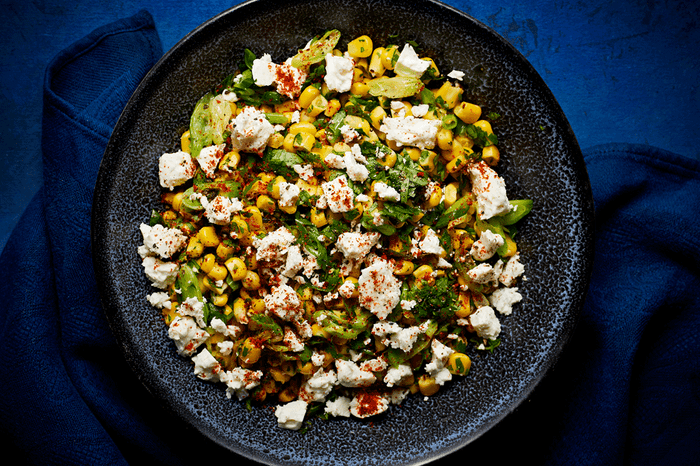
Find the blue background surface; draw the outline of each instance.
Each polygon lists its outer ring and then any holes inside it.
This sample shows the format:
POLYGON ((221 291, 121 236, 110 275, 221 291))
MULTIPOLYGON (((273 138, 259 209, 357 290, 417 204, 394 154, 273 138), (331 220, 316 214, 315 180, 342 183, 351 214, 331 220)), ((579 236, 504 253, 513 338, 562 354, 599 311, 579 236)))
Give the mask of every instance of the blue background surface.
MULTIPOLYGON (((693 1, 621 0, 617 2, 530 0, 484 2, 451 0, 444 2, 471 15, 494 29, 508 40, 530 61, 546 82, 564 110, 582 148, 610 142, 646 143, 689 157, 699 158, 700 99, 698 85, 700 78, 700 3, 693 1)), ((52 0, 14 1, 2 0, 3 32, 0 36, 0 79, 2 92, 0 136, 0 251, 12 229, 42 181, 40 146, 43 74, 46 66, 55 54, 99 26, 146 8, 154 17, 164 50, 168 50, 199 24, 239 2, 99 0, 52 0)))

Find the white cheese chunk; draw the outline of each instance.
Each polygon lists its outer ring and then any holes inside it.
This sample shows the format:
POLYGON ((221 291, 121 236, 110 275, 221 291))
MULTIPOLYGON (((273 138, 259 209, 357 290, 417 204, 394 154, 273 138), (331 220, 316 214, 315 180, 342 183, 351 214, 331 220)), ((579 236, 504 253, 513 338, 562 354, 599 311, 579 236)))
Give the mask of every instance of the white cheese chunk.
POLYGON ((325 371, 322 369, 318 369, 302 386, 299 392, 299 398, 309 403, 314 402, 323 402, 333 389, 338 382, 338 379, 335 371, 331 370, 325 371))
POLYGON ((386 134, 386 139, 394 142, 399 146, 414 146, 423 149, 433 149, 436 143, 436 139, 438 131, 441 126, 441 120, 430 120, 411 116, 403 117, 384 118, 379 130, 386 134))
POLYGON ((165 262, 153 256, 148 256, 143 258, 142 265, 147 278, 152 282, 152 286, 161 289, 167 288, 167 286, 175 281, 180 266, 174 262, 165 262))
POLYGON ((254 82, 257 86, 270 86, 275 82, 277 65, 273 63, 270 54, 264 54, 261 58, 257 58, 253 61, 252 68, 252 74, 254 82))
POLYGON ((325 407, 323 411, 335 417, 350 417, 350 407, 351 399, 347 397, 343 396, 339 396, 336 400, 332 401, 327 401, 325 407))
POLYGON ((194 176, 196 169, 196 165, 189 154, 183 151, 179 151, 174 153, 166 153, 161 156, 159 160, 159 179, 160 185, 164 188, 168 188, 172 191, 175 187, 183 184, 194 176))
POLYGON ((380 414, 387 410, 389 405, 389 400, 385 397, 377 393, 367 392, 359 392, 352 400, 350 404, 350 413, 354 416, 360 418, 364 418, 380 414))
POLYGON ((217 145, 213 145, 202 148, 196 159, 202 169, 208 177, 213 178, 218 165, 224 154, 225 144, 221 144, 217 145))
POLYGON ((477 202, 479 218, 486 220, 494 216, 504 214, 509 212, 511 207, 508 199, 504 180, 498 176, 496 172, 484 162, 480 162, 471 164, 466 168, 472 185, 472 191, 477 197, 477 202))
POLYGON ((270 137, 275 131, 273 126, 264 115, 264 113, 252 107, 246 107, 231 123, 229 127, 231 131, 231 141, 234 148, 240 151, 247 152, 261 153, 265 148, 270 137))
POLYGON ((494 339, 497 338, 501 330, 501 326, 499 321, 495 314, 494 310, 489 306, 483 306, 474 313, 469 316, 469 321, 479 337, 490 339, 494 339))
POLYGON ((520 263, 519 258, 519 253, 517 253, 510 258, 505 265, 505 267, 499 278, 499 280, 504 286, 508 287, 512 286, 516 279, 521 276, 524 271, 524 266, 520 263))
POLYGON ((325 64, 326 73, 324 80, 329 89, 329 90, 343 93, 349 91, 352 85, 353 76, 354 62, 351 58, 334 56, 332 53, 328 53, 325 58, 326 66, 325 64))
POLYGON ((381 182, 375 182, 374 185, 374 190, 381 199, 385 200, 400 201, 400 195, 397 190, 385 183, 381 182))
POLYGON ((171 304, 170 298, 168 294, 164 292, 155 292, 147 296, 149 303, 154 307, 158 309, 164 309, 162 308, 171 309, 171 304))
POLYGON ((252 370, 240 367, 236 367, 230 371, 224 371, 219 374, 219 380, 227 385, 226 394, 227 398, 231 398, 234 393, 240 401, 248 396, 248 391, 260 385, 263 376, 263 372, 258 370, 252 370))
POLYGON ((192 361, 195 363, 194 372, 195 376, 203 380, 208 380, 215 382, 219 380, 219 374, 222 368, 221 364, 216 360, 205 347, 198 355, 192 357, 192 361))
POLYGON ((489 260, 504 243, 503 237, 489 230, 483 230, 478 241, 473 243, 470 253, 475 260, 482 261, 489 260))
POLYGON ((423 74, 430 66, 430 61, 421 59, 410 44, 405 44, 395 65, 394 71, 397 75, 409 77, 420 78, 423 74))
POLYGON ((384 320, 398 304, 400 300, 401 284, 397 278, 393 275, 393 267, 390 262, 378 258, 368 267, 363 269, 358 280, 359 286, 359 301, 362 306, 369 310, 381 320, 384 320))
POLYGON ((494 308, 501 314, 508 315, 512 313, 512 305, 519 302, 522 300, 522 296, 516 287, 512 288, 500 288, 495 290, 488 298, 491 305, 494 308))
POLYGON ((327 203, 332 212, 337 213, 342 213, 351 211, 354 207, 354 194, 348 183, 345 175, 341 175, 331 181, 323 183, 322 186, 323 192, 327 203))
POLYGON ((190 317, 186 317, 176 316, 169 326, 168 333, 169 338, 173 340, 176 346, 178 353, 183 356, 189 356, 193 354, 199 346, 209 338, 209 334, 197 325, 195 321, 190 317))
POLYGON ((381 234, 377 232, 360 233, 356 232, 345 232, 340 235, 336 242, 336 246, 339 251, 343 253, 346 258, 355 261, 363 259, 378 242, 381 237, 381 234))
POLYGON ((161 224, 157 224, 152 227, 142 223, 140 229, 143 239, 144 245, 149 251, 163 259, 169 258, 183 247, 187 241, 187 237, 178 229, 165 227, 161 224))
POLYGON ((376 380, 376 378, 372 372, 362 371, 353 361, 339 359, 335 361, 338 381, 340 385, 353 388, 360 387, 365 387, 373 384, 376 380))

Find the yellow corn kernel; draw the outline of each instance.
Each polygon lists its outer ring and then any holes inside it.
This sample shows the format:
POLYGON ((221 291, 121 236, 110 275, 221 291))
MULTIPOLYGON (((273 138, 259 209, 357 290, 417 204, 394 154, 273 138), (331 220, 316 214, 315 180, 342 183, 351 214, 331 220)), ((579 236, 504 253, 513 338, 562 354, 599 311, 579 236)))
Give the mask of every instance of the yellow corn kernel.
POLYGON ((325 111, 328 105, 328 100, 322 95, 320 95, 315 98, 311 104, 306 110, 305 114, 315 117, 325 111))
POLYGON ((320 325, 316 323, 315 323, 311 325, 312 331, 312 335, 315 337, 324 337, 322 338, 330 339, 331 337, 330 333, 329 333, 320 325))
POLYGON ((296 135, 289 132, 285 137, 282 145, 284 149, 288 152, 296 153, 296 150, 294 146, 294 143, 296 135))
POLYGON ((217 257, 224 261, 231 257, 234 252, 234 248, 232 245, 222 242, 217 246, 216 253, 217 257))
POLYGON ((493 166, 497 165, 500 160, 500 153, 498 149, 495 145, 491 145, 483 148, 482 153, 482 158, 488 165, 493 166))
POLYGON ((219 307, 225 307, 228 302, 229 297, 228 293, 224 293, 220 294, 215 294, 210 297, 211 299, 212 304, 219 307))
POLYGON ((188 130, 181 135, 181 149, 183 152, 190 153, 190 131, 188 130))
POLYGON ((172 210, 168 210, 164 212, 163 212, 162 216, 163 220, 168 221, 172 221, 176 220, 177 216, 177 213, 172 210))
POLYGON ((291 375, 286 373, 286 372, 278 368, 273 367, 268 370, 268 371, 272 377, 275 381, 280 383, 283 384, 289 381, 291 377, 291 375))
POLYGON ((471 149, 466 149, 458 139, 454 139, 452 143, 452 149, 448 151, 442 151, 442 154, 445 159, 449 161, 453 160, 458 157, 466 155, 465 152, 467 151, 471 152, 471 149))
POLYGON ((380 106, 376 106, 370 113, 370 117, 372 125, 375 129, 379 130, 384 119, 387 115, 385 109, 380 106))
POLYGON ((472 124, 476 122, 480 118, 481 114, 481 107, 467 102, 462 102, 454 108, 454 114, 462 121, 467 124, 472 124))
POLYGON ((284 136, 280 133, 275 133, 270 136, 270 137, 267 144, 270 148, 277 149, 283 145, 285 136, 284 136))
POLYGON ((413 147, 408 147, 404 149, 404 150, 411 160, 415 161, 417 162, 420 158, 421 154, 421 150, 419 148, 413 147))
POLYGON ((203 257, 201 261, 200 266, 201 271, 207 274, 211 271, 216 264, 216 258, 214 254, 210 253, 203 257))
POLYGON ((364 58, 368 57, 372 54, 373 48, 373 44, 371 38, 366 35, 361 36, 356 38, 349 42, 347 50, 349 55, 355 58, 364 58))
POLYGON ((433 268, 429 265, 425 264, 420 266, 413 272, 413 276, 418 280, 428 280, 433 272, 433 268))
POLYGON ((237 214, 232 217, 231 222, 231 228, 232 232, 236 233, 239 238, 248 236, 250 233, 250 228, 248 224, 244 218, 241 215, 237 214))
POLYGON ((281 403, 287 403, 292 401, 296 399, 298 395, 298 388, 293 386, 289 386, 279 392, 278 397, 278 401, 281 403))
POLYGON ((333 149, 335 152, 344 153, 351 150, 350 146, 346 143, 341 141, 342 142, 338 142, 333 145, 333 149))
POLYGON ((436 93, 436 98, 441 97, 444 102, 446 107, 451 109, 456 106, 460 98, 463 90, 459 87, 454 86, 447 80, 438 90, 436 93))
POLYGON ((422 167, 428 171, 432 171, 435 167, 435 160, 437 157, 437 153, 433 151, 422 151, 419 159, 419 163, 422 167))
POLYGON ((363 82, 353 82, 350 90, 351 94, 361 97, 362 97, 366 96, 369 92, 369 85, 363 82))
POLYGON ((276 204, 274 199, 267 195, 259 195, 256 200, 256 206, 262 211, 270 213, 274 212, 276 208, 276 204))
POLYGON ((383 54, 385 50, 383 47, 378 47, 373 50, 370 61, 369 66, 369 72, 372 77, 378 77, 383 75, 386 69, 383 64, 381 59, 383 54))
POLYGON ((317 87, 313 86, 308 86, 303 90, 299 96, 298 101, 300 108, 307 109, 318 96, 321 95, 321 91, 317 87))
POLYGON ((306 375, 310 375, 314 372, 315 368, 312 362, 310 361, 304 364, 299 360, 297 360, 297 368, 299 373, 306 375))
MULTIPOLYGON (((313 148, 312 152, 318 154, 322 160, 326 160, 325 159, 329 154, 333 152, 333 147, 329 145, 325 144, 320 145, 322 146, 315 145, 314 150, 313 148)), ((316 138, 319 139, 323 139, 325 133, 325 129, 324 132, 316 138)))
POLYGON ((463 153, 455 158, 446 164, 446 171, 449 173, 454 173, 466 166, 468 162, 467 156, 463 153))
POLYGON ((458 352, 454 352, 448 357, 448 361, 446 366, 450 373, 454 375, 466 375, 469 371, 471 364, 470 358, 466 354, 458 352))
POLYGON ((484 120, 479 120, 475 122, 474 121, 473 125, 479 128, 488 134, 493 134, 492 128, 490 123, 488 121, 484 120))
POLYGON ((289 112, 293 112, 299 109, 298 108, 297 102, 293 100, 288 100, 280 104, 276 104, 275 107, 275 112, 283 114, 289 112))
POLYGON ((328 104, 324 112, 324 115, 328 117, 332 117, 333 116, 339 111, 341 107, 341 102, 337 99, 331 99, 328 103, 328 104))
POLYGON ((312 123, 306 122, 299 122, 291 125, 288 130, 289 134, 295 135, 301 133, 306 133, 312 136, 316 135, 317 129, 312 123))
POLYGON ((218 165, 219 169, 230 171, 236 168, 240 162, 241 156, 237 150, 232 150, 224 155, 218 165))
POLYGON ((255 314, 259 314, 265 311, 265 303, 263 299, 257 298, 253 298, 250 302, 249 308, 251 312, 255 314))
POLYGON ((194 236, 190 237, 186 251, 187 256, 191 259, 200 257, 204 250, 204 245, 198 237, 194 236))
POLYGON ((245 340, 241 346, 239 358, 242 364, 250 365, 255 363, 259 360, 262 353, 260 340, 250 337, 245 340))
POLYGON ((215 263, 207 274, 208 276, 217 281, 224 280, 228 274, 227 268, 217 263, 215 263))
POLYGON ((233 281, 238 281, 244 279, 248 270, 244 261, 240 258, 236 257, 232 257, 225 262, 225 266, 228 270, 233 281))
POLYGON ((359 129, 365 132, 367 135, 371 130, 370 124, 363 118, 353 115, 348 115, 345 119, 346 124, 350 127, 354 129, 359 129))
POLYGON ((396 152, 392 151, 390 153, 386 153, 383 158, 380 158, 377 160, 381 165, 390 167, 390 168, 394 166, 397 160, 397 156, 396 152))
POLYGON ((307 152, 311 152, 316 141, 316 140, 313 134, 309 134, 305 132, 298 132, 294 137, 293 146, 295 150, 302 150, 307 152))
POLYGON ((445 208, 448 208, 457 201, 459 188, 459 183, 453 182, 447 185, 444 190, 444 202, 445 208))
POLYGON ((471 314, 470 295, 466 293, 459 293, 458 297, 459 307, 455 312, 455 315, 459 318, 465 318, 471 314))
POLYGON ((404 260, 400 260, 396 265, 394 272, 395 275, 403 276, 412 274, 414 272, 415 266, 412 261, 404 260))
POLYGON ((293 215, 297 210, 297 205, 295 204, 291 205, 285 206, 279 206, 279 209, 285 213, 291 215, 293 215))
POLYGON ((422 395, 427 396, 431 396, 438 392, 440 386, 436 383, 435 378, 428 375, 428 374, 424 374, 419 377, 418 382, 418 388, 422 395))
POLYGON ((353 77, 352 81, 355 82, 364 82, 365 78, 365 69, 357 66, 353 68, 353 77))
POLYGON ((324 210, 317 210, 314 206, 310 212, 310 216, 309 218, 313 225, 320 228, 328 224, 325 214, 324 210))
POLYGON ((250 322, 249 321, 247 311, 247 306, 244 298, 239 297, 234 300, 233 309, 233 314, 236 321, 241 324, 246 325, 250 322))
POLYGON ((437 143, 439 148, 443 150, 451 150, 453 142, 453 134, 451 129, 441 128, 437 134, 437 143))
POLYGON ((248 220, 248 224, 252 231, 259 231, 263 229, 263 219, 262 214, 260 210, 257 206, 246 206, 243 211, 247 213, 248 220))
POLYGON ((382 54, 381 59, 382 64, 385 69, 392 70, 394 69, 395 63, 401 53, 396 45, 392 45, 387 47, 382 54))
POLYGON ((245 276, 242 281, 243 287, 248 290, 258 290, 261 286, 261 281, 259 275, 255 272, 251 270, 248 270, 245 276))
POLYGON ((283 176, 276 176, 268 185, 268 190, 272 198, 276 200, 279 200, 281 196, 280 191, 280 184, 287 181, 283 176))
POLYGON ((197 236, 204 246, 205 247, 215 247, 219 245, 220 241, 215 229, 214 226, 209 225, 201 228, 197 234, 197 236))
POLYGON ((399 145, 396 141, 392 140, 387 140, 386 143, 387 146, 391 149, 396 152, 400 152, 402 150, 402 146, 399 145))

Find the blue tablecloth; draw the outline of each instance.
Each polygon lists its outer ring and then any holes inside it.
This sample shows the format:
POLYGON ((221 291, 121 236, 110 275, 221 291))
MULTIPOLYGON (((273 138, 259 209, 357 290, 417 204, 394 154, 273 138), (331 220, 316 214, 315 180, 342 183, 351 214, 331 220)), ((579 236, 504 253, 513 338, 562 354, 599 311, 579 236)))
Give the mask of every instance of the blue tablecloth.
MULTIPOLYGON (((0 314, 0 333, 5 349, 0 357, 1 434, 21 457, 31 464, 180 464, 231 459, 229 455, 161 409, 128 369, 113 339, 99 305, 90 256, 90 208, 97 169, 111 129, 135 86, 163 52, 150 14, 143 12, 99 29, 62 52, 48 67, 44 93, 43 140, 44 184, 20 220, 0 258, 0 292, 4 305, 0 314)), ((608 144, 584 150, 596 204, 597 234, 595 267, 582 321, 561 359, 527 403, 464 451, 443 461, 450 465, 467 455, 471 463, 530 461, 539 464, 689 464, 700 455, 700 297, 700 240, 700 163, 648 145, 608 144)))

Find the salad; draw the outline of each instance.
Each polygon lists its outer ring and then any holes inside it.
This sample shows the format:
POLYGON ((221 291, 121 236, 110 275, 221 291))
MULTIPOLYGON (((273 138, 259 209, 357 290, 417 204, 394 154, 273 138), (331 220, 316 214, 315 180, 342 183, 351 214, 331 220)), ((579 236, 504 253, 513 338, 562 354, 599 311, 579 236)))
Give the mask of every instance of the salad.
POLYGON ((413 393, 427 398, 469 372, 476 351, 493 351, 500 344, 500 315, 508 316, 522 299, 517 286, 524 273, 516 243, 517 223, 532 209, 531 200, 509 200, 504 181, 494 169, 499 163, 498 139, 490 126, 498 114, 482 115, 482 108, 464 99, 463 72, 454 70, 443 76, 432 58, 420 56, 418 44, 404 41, 377 46, 368 35, 355 38, 339 49, 340 31, 333 30, 315 38, 282 64, 247 50, 237 70, 198 101, 176 152, 162 154, 157 163, 164 207, 139 226, 144 243, 138 248, 145 274, 155 289, 147 300, 162 313, 177 352, 192 361, 196 378, 225 385, 225 394, 248 404, 271 403, 280 428, 299 430, 312 418, 350 417, 365 418, 381 414, 413 393))

